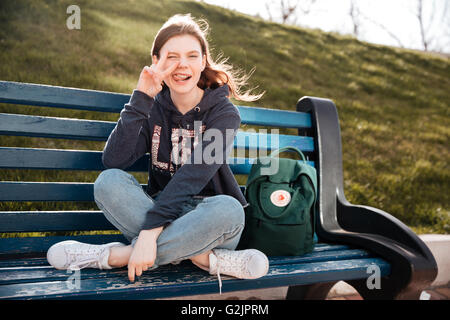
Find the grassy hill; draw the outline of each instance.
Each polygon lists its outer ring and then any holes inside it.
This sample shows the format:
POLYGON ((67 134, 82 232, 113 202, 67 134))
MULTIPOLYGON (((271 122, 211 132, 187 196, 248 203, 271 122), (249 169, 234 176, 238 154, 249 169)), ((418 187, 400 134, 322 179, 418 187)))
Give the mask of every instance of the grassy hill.
MULTIPOLYGON (((450 157, 449 146, 450 124, 449 110, 450 64, 449 59, 419 52, 361 42, 351 37, 271 23, 221 8, 191 1, 118 0, 104 1, 76 1, 81 9, 81 30, 68 30, 66 26, 66 9, 73 1, 50 1, 17 0, 0 2, 0 80, 7 80, 130 93, 135 88, 141 68, 151 63, 150 52, 153 37, 164 21, 173 14, 190 12, 193 16, 207 18, 211 28, 210 38, 214 56, 223 53, 234 65, 247 71, 256 66, 250 85, 266 91, 264 97, 254 105, 294 110, 298 98, 307 95, 333 99, 338 108, 342 133, 345 186, 346 197, 353 203, 373 206, 391 213, 420 233, 450 233, 450 157)), ((1 180, 57 181, 66 179, 69 173, 71 181, 93 182, 99 172, 73 172, 31 171, 24 173, 13 170, 1 170, 1 180)), ((0 137, 0 146, 13 146, 102 150, 104 143, 34 138, 0 137)), ((118 115, 113 114, 6 105, 0 105, 0 112, 11 112, 75 117, 117 121, 118 115)), ((20 204, 0 203, 0 210, 32 210, 38 208, 51 210, 55 204, 31 203, 20 204)), ((97 210, 95 204, 67 203, 68 208, 89 208, 97 210)), ((147 176, 143 173, 136 176, 144 184, 147 176)), ((245 177, 236 177, 241 184, 245 184, 245 177)))

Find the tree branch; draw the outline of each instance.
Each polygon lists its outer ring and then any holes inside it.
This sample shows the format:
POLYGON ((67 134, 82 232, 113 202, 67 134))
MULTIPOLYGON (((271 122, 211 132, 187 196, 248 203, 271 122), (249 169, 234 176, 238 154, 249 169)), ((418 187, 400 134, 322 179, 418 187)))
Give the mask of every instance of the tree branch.
POLYGON ((383 30, 392 38, 398 43, 399 47, 404 48, 404 46, 400 39, 392 32, 385 26, 381 23, 376 21, 361 13, 360 14, 364 19, 377 26, 383 30))

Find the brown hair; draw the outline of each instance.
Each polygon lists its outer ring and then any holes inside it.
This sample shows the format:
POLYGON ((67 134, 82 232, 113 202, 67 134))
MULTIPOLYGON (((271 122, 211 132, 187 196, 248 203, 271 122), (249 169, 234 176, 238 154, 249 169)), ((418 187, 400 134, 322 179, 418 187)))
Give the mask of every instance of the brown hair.
POLYGON ((227 63, 228 58, 215 62, 210 55, 209 46, 206 39, 207 33, 209 27, 207 22, 202 19, 197 22, 190 14, 181 15, 181 13, 173 16, 166 21, 158 32, 154 40, 151 52, 151 55, 160 58, 159 53, 164 44, 172 37, 180 35, 191 35, 198 39, 202 50, 202 54, 206 56, 206 64, 205 68, 202 72, 197 86, 203 89, 209 88, 214 89, 227 83, 230 89, 230 93, 235 99, 243 101, 254 101, 259 99, 264 93, 256 95, 251 94, 251 89, 241 93, 241 87, 247 84, 247 82, 254 70, 254 67, 247 76, 240 71, 236 71, 231 65, 227 63))

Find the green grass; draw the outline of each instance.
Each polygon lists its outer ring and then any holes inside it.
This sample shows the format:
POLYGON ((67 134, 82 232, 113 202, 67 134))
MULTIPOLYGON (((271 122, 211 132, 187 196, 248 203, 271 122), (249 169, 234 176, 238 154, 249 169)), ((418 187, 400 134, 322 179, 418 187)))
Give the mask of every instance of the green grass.
MULTIPOLYGON (((353 203, 374 206, 392 214, 420 233, 450 233, 449 187, 450 175, 449 137, 450 133, 449 106, 450 64, 448 59, 416 51, 365 43, 348 36, 276 24, 217 7, 190 1, 77 1, 81 9, 81 30, 67 30, 66 25, 66 9, 73 1, 20 1, 3 1, 0 6, 0 80, 7 80, 130 93, 135 88, 141 68, 151 63, 150 51, 153 38, 164 21, 173 14, 190 12, 194 16, 208 19, 211 29, 210 39, 214 57, 222 52, 235 66, 247 71, 257 67, 249 85, 267 93, 259 102, 246 104, 294 111, 298 98, 306 95, 329 98, 335 102, 339 113, 343 145, 343 160, 346 197, 353 203)), ((56 181, 94 181, 99 172, 65 172, 1 170, 1 180, 56 181)), ((0 137, 0 146, 15 146, 102 150, 104 143, 16 137, 0 137)), ((0 112, 35 114, 117 121, 118 114, 100 113, 8 105, 0 105, 0 112)), ((58 208, 56 203, 0 203, 0 210, 29 210, 58 208)), ((93 203, 67 203, 63 209, 83 208, 98 210, 93 203)), ((146 183, 146 173, 138 173, 137 178, 142 183, 146 183)), ((245 176, 238 176, 238 182, 245 185, 245 176)))

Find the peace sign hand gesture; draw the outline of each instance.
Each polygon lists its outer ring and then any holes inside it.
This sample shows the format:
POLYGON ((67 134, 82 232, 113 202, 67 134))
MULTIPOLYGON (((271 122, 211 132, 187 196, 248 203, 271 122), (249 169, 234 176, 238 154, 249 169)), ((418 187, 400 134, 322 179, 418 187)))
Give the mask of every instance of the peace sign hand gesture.
POLYGON ((178 67, 179 61, 172 64, 165 70, 162 70, 167 58, 167 53, 158 60, 156 64, 155 63, 156 60, 154 58, 154 62, 150 67, 146 66, 142 69, 137 86, 137 90, 145 93, 153 98, 162 90, 162 81, 168 76, 178 67))

